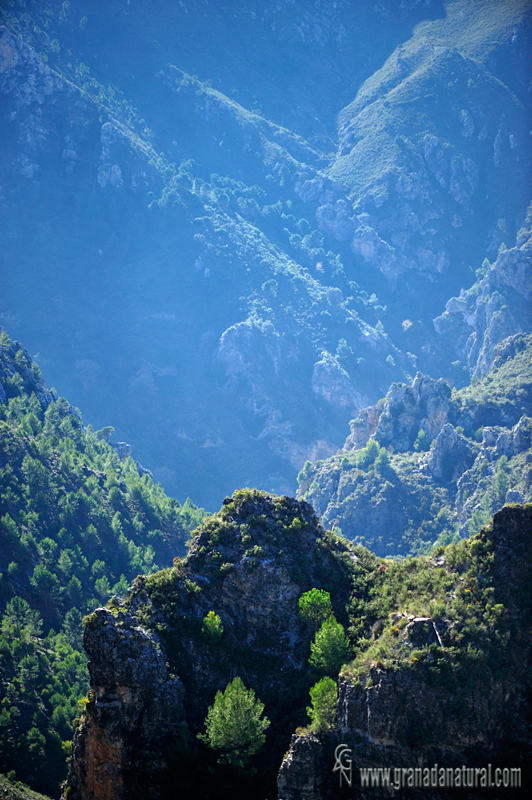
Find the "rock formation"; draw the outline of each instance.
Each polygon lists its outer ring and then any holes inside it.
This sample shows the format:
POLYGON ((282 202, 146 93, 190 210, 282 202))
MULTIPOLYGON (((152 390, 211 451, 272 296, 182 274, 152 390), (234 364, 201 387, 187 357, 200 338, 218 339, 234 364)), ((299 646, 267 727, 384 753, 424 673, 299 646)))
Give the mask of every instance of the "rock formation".
POLYGON ((169 674, 158 637, 142 628, 132 617, 117 618, 109 609, 100 609, 89 616, 85 626, 84 644, 89 657, 91 685, 82 722, 73 746, 68 798, 88 798, 95 800, 124 800, 150 796, 156 798, 163 796, 167 773, 166 751, 173 745, 184 723, 183 686, 179 679, 169 674))
POLYGON ((114 600, 85 619, 85 646, 89 656, 91 688, 73 746, 71 766, 63 797, 73 800, 125 800, 174 797, 193 798, 244 796, 251 799, 274 795, 273 779, 279 763, 278 790, 280 800, 327 800, 341 797, 338 770, 334 771, 336 747, 343 745, 351 751, 353 793, 360 795, 360 769, 374 766, 398 768, 464 767, 523 768, 532 754, 530 735, 530 606, 532 509, 503 508, 491 526, 458 547, 442 548, 432 559, 385 563, 361 548, 353 549, 322 529, 307 504, 241 489, 226 501, 221 512, 203 523, 187 559, 151 576, 137 579, 124 604, 114 600), (298 613, 298 597, 311 586, 329 590, 337 618, 347 623, 357 656, 339 672, 335 724, 294 730, 304 720, 309 688, 319 677, 307 665, 311 635, 298 613), (258 772, 237 774, 216 764, 216 754, 198 743, 208 705, 236 674, 263 700, 272 731, 264 748, 252 761, 258 772), (220 617, 217 637, 208 634, 203 623, 210 610, 220 617), (410 581, 411 592, 392 587, 410 581))
MULTIPOLYGON (((369 783, 366 792, 361 784, 361 770, 374 767, 391 768, 391 782, 405 768, 404 780, 396 788, 414 786, 414 769, 447 768, 456 776, 457 769, 470 798, 480 798, 486 790, 462 773, 462 767, 487 770, 489 763, 495 778, 495 769, 521 769, 522 787, 529 779, 526 766, 531 759, 530 716, 530 620, 526 609, 530 600, 531 569, 528 554, 532 540, 532 509, 505 508, 495 516, 492 529, 487 536, 493 556, 493 565, 482 570, 483 579, 493 587, 494 602, 502 604, 512 633, 499 653, 484 661, 481 679, 474 661, 468 668, 466 656, 452 679, 443 666, 452 651, 453 625, 450 619, 413 618, 401 629, 401 614, 392 614, 392 622, 401 642, 398 659, 387 668, 376 658, 355 678, 349 676, 349 667, 341 672, 338 683, 338 697, 335 726, 322 733, 296 733, 278 774, 279 800, 331 800, 345 796, 346 785, 341 789, 339 773, 334 771, 336 746, 344 744, 353 763, 349 767, 353 797, 387 797, 390 789, 369 783), (422 650, 437 654, 443 661, 421 659, 422 650)), ((420 783, 425 796, 452 798, 456 791, 420 783)))
POLYGON ((531 325, 532 271, 532 240, 531 236, 532 210, 530 206, 524 225, 519 231, 516 245, 508 249, 501 249, 492 265, 485 261, 485 275, 467 291, 462 290, 459 297, 453 297, 447 302, 445 312, 434 320, 435 329, 448 349, 456 354, 457 358, 468 367, 470 374, 478 378, 486 374, 494 363, 496 347, 507 338, 529 330, 531 325))
POLYGON ((310 506, 287 497, 275 498, 256 491, 238 490, 198 532, 187 558, 172 568, 136 580, 124 605, 112 600, 110 608, 97 610, 85 620, 85 648, 88 654, 92 689, 74 742, 71 768, 63 797, 72 800, 129 800, 146 797, 173 798, 178 781, 186 798, 205 797, 223 780, 226 788, 217 786, 217 796, 232 796, 235 776, 221 772, 207 748, 199 745, 195 735, 203 730, 204 717, 217 692, 238 674, 265 704, 272 727, 261 760, 254 759, 261 779, 274 792, 275 772, 295 726, 303 721, 309 683, 307 661, 310 632, 299 617, 297 600, 303 592, 315 586, 333 591, 333 604, 338 618, 345 618, 344 602, 349 593, 349 563, 354 563, 348 547, 322 529, 310 506), (211 610, 218 614, 224 631, 217 642, 202 631, 202 622, 211 610))
POLYGON ((515 334, 493 348, 493 368, 482 381, 454 393, 445 380, 434 380, 419 373, 411 384, 392 384, 384 399, 376 405, 361 410, 350 424, 351 432, 341 450, 329 458, 306 464, 299 476, 299 496, 311 502, 324 520, 340 528, 343 535, 370 548, 380 555, 403 554, 431 545, 439 536, 470 535, 506 502, 526 502, 530 500, 532 390, 530 371, 532 350, 529 336, 515 334), (387 449, 388 468, 383 464, 377 469, 359 461, 369 441, 387 449))

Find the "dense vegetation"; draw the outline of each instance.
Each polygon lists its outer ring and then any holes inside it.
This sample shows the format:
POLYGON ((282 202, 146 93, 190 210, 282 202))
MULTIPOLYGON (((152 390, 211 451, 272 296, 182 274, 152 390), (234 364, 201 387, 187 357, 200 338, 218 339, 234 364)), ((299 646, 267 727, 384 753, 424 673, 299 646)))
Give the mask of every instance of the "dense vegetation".
POLYGON ((0 378, 6 400, 0 403, 0 547, 1 669, 0 767, 54 795, 65 772, 65 763, 79 702, 88 689, 88 675, 82 645, 81 617, 107 601, 112 594, 123 596, 136 574, 153 572, 186 552, 185 541, 205 514, 187 501, 183 506, 168 497, 130 457, 123 463, 115 449, 102 438, 110 431, 96 432, 84 427, 78 411, 44 387, 38 368, 22 347, 0 331, 0 378))

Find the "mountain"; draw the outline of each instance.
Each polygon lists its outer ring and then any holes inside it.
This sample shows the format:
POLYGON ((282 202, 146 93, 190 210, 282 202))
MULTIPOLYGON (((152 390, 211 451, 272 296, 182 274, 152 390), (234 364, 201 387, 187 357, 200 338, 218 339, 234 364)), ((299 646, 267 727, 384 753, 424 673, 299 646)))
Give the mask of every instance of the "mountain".
POLYGON ((88 673, 82 643, 82 617, 107 601, 112 594, 123 595, 137 574, 154 572, 186 552, 186 539, 206 514, 188 501, 183 505, 167 497, 148 471, 129 457, 125 442, 113 447, 105 441, 112 429, 97 431, 83 425, 80 411, 45 386, 38 367, 21 344, 10 340, 3 328, 0 332, 0 606, 2 613, 0 624, 0 769, 55 797, 66 772, 65 763, 81 701, 88 688, 88 673))
POLYGON ((331 458, 306 463, 299 476, 300 485, 298 496, 312 504, 324 523, 333 525, 337 533, 366 546, 379 555, 403 555, 430 550, 435 542, 444 543, 475 533, 506 502, 523 503, 532 500, 532 337, 516 333, 494 348, 494 367, 483 377, 457 391, 442 379, 436 381, 418 372, 412 384, 392 384, 384 399, 376 406, 363 409, 351 423, 351 432, 341 450, 331 458))
POLYGON ((530 12, 527 0, 464 0, 355 3, 337 0, 211 3, 206 0, 66 3, 31 0, 2 4, 0 57, 2 226, 1 322, 36 354, 51 380, 99 428, 112 424, 169 492, 213 509, 237 486, 249 485, 292 494, 303 462, 330 456, 342 446, 348 421, 383 397, 392 381, 411 382, 417 371, 461 385, 489 366, 493 347, 509 335, 529 331, 530 257, 524 250, 515 274, 497 251, 515 246, 530 204, 529 87, 530 12), (477 313, 477 344, 468 343, 471 314, 477 313), (499 263, 496 282, 486 275, 486 258, 499 263), (485 321, 473 306, 479 296, 488 298, 485 321))
POLYGON ((176 784, 183 798, 224 797, 334 798, 342 796, 334 770, 334 749, 342 743, 351 749, 356 769, 374 766, 414 769, 471 767, 522 770, 530 760, 530 564, 531 508, 508 507, 496 514, 493 523, 471 538, 439 549, 429 558, 422 556, 401 561, 384 560, 322 528, 308 504, 251 490, 239 490, 199 528, 187 558, 162 572, 136 579, 126 599, 96 610, 85 619, 85 645, 90 661, 91 688, 73 744, 73 758, 63 796, 72 800, 175 796, 176 784), (236 675, 260 699, 270 724, 263 747, 244 770, 223 763, 223 744, 200 742, 209 708, 236 675), (329 616, 318 631, 303 620, 301 599, 317 591, 331 600, 329 616), (320 704, 315 693, 318 685, 330 697, 320 704), (338 644, 346 661, 338 676, 338 644), (316 645, 321 636, 321 658, 316 659, 316 645), (313 722, 308 724, 310 692, 313 722), (335 645, 326 631, 336 630, 335 645))
POLYGON ((418 767, 518 769, 530 760, 530 579, 529 570, 531 454, 530 372, 532 271, 530 5, 528 0, 384 0, 267 0, 179 0, 8 0, 0 5, 0 324, 0 754, 4 795, 32 791, 95 800, 175 796, 177 785, 184 797, 335 798, 348 766, 333 753, 352 751, 354 767, 418 767), (60 391, 47 389, 36 362, 60 391))

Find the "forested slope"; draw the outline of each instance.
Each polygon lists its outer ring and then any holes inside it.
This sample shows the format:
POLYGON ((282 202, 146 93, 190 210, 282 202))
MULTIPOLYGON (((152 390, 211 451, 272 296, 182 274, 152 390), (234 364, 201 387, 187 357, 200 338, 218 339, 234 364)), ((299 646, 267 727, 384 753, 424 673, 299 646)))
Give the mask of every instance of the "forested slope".
POLYGON ((239 484, 294 494, 297 474, 305 461, 331 455, 341 446, 348 421, 385 394, 392 381, 411 381, 417 370, 464 385, 471 372, 488 366, 493 344, 529 328, 530 272, 525 263, 500 271, 485 292, 474 353, 468 344, 476 272, 515 242, 530 203, 529 92, 530 17, 528 3, 460 0, 363 3, 287 0, 252 7, 244 0, 222 6, 208 2, 65 3, 36 1, 3 5, 0 71, 4 239, 1 314, 12 333, 41 355, 54 383, 100 427, 110 420, 170 493, 214 508, 239 484), (451 297, 450 314, 435 327, 451 297))
POLYGON ((79 411, 45 387, 38 367, 20 343, 11 341, 3 328, 0 334, 0 538, 0 604, 2 608, 0 686, 2 705, 0 732, 0 767, 54 795, 65 772, 65 758, 80 700, 86 692, 88 677, 82 643, 81 617, 107 601, 112 594, 124 595, 133 578, 172 563, 172 558, 184 555, 189 534, 205 515, 188 501, 184 506, 167 497, 147 472, 129 458, 123 462, 114 448, 101 438, 110 429, 94 433, 90 426, 84 428, 79 411))

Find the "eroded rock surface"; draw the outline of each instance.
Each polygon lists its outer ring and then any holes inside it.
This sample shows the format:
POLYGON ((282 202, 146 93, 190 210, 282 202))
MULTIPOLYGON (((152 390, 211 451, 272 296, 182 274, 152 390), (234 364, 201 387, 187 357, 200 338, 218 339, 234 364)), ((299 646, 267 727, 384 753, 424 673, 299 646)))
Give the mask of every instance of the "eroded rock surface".
POLYGON ((86 620, 85 637, 91 680, 89 701, 74 741, 72 763, 64 796, 74 800, 140 800, 154 797, 175 800, 177 785, 185 798, 216 797, 233 797, 242 788, 235 776, 218 768, 215 754, 199 744, 196 735, 203 732, 208 706, 236 675, 264 701, 271 725, 261 761, 255 761, 260 777, 246 789, 255 798, 258 783, 273 797, 276 770, 294 729, 300 722, 309 697, 308 648, 312 633, 299 616, 298 598, 312 587, 328 588, 337 617, 345 616, 345 598, 350 594, 349 565, 355 561, 348 547, 324 531, 309 504, 286 497, 280 498, 249 490, 241 490, 225 500, 222 511, 204 524, 195 538, 187 559, 162 572, 136 579, 124 605, 113 600, 112 609, 99 609, 86 620), (222 629, 219 639, 204 632, 202 623, 211 610, 219 616, 222 629))
MULTIPOLYGON (((495 516, 489 537, 493 555, 492 566, 486 564, 481 575, 493 588, 495 601, 503 605, 515 638, 504 646, 498 656, 486 661, 482 679, 468 675, 467 658, 456 673, 457 679, 446 678, 427 662, 418 665, 420 648, 431 647, 445 660, 449 655, 455 631, 452 620, 441 619, 437 624, 429 617, 412 619, 401 632, 404 654, 391 669, 375 661, 355 679, 344 669, 339 678, 335 726, 321 733, 296 733, 278 774, 279 800, 331 800, 346 796, 347 786, 340 790, 339 773, 334 771, 336 746, 342 743, 348 748, 352 764, 352 797, 387 797, 389 790, 378 786, 362 789, 359 769, 379 767, 393 769, 425 768, 437 765, 449 768, 475 767, 500 766, 521 768, 523 785, 527 782, 526 767, 532 753, 532 741, 529 728, 531 709, 527 695, 530 685, 530 620, 526 610, 530 597, 530 561, 525 557, 532 540, 532 512, 530 508, 505 508, 495 516)), ((454 797, 456 791, 437 788, 431 793, 430 786, 423 796, 454 797)), ((466 783, 469 798, 480 798, 486 790, 466 783)), ((401 614, 392 614, 392 625, 400 624, 401 614)))
POLYGON ((173 744, 184 722, 184 687, 180 680, 169 673, 158 636, 143 629, 132 616, 118 620, 109 609, 101 608, 91 614, 85 628, 84 643, 89 659, 91 687, 84 717, 74 741, 73 756, 68 780, 69 792, 67 796, 73 800, 123 800, 144 797, 160 797, 166 787, 166 749, 173 744))

